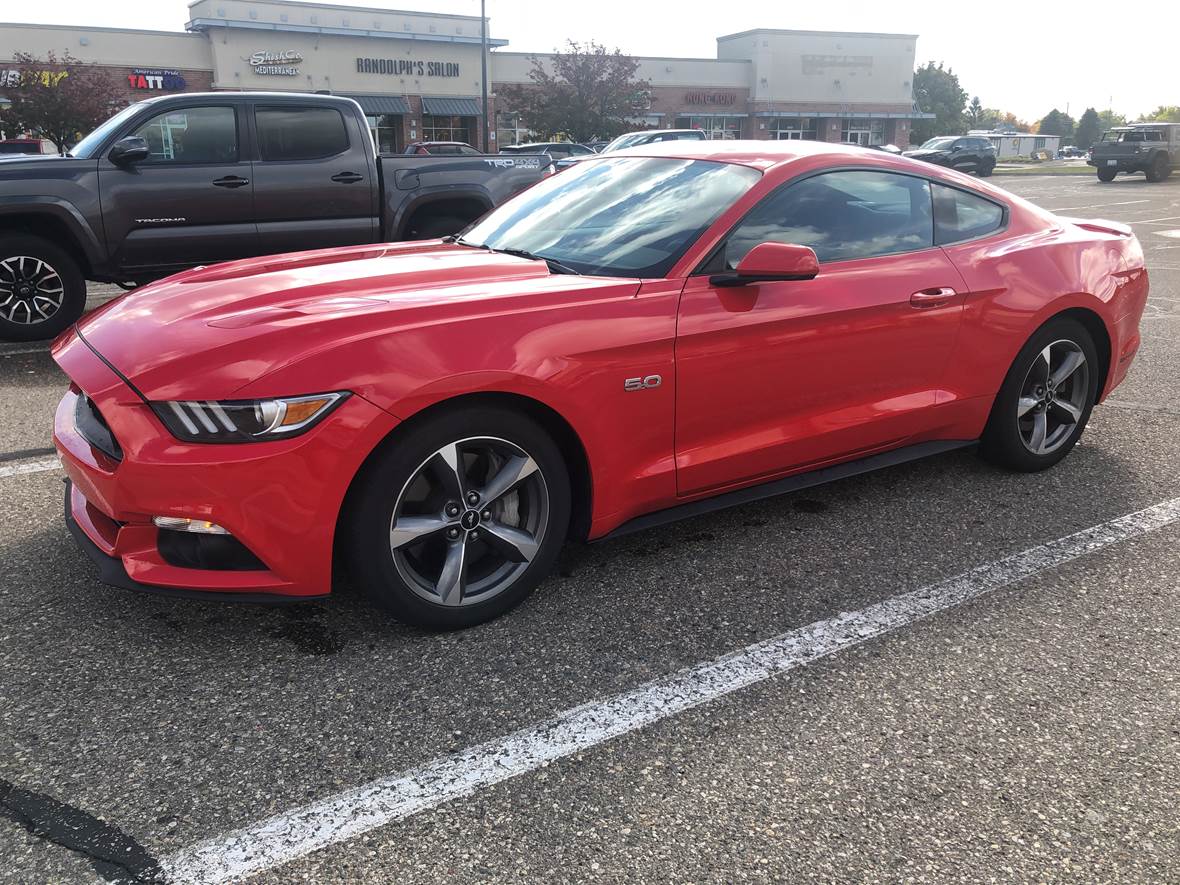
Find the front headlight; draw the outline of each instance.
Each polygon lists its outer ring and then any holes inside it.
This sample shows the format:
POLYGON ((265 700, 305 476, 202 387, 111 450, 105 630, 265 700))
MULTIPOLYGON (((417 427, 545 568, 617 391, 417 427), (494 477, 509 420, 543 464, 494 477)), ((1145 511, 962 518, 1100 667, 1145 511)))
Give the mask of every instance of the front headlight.
POLYGON ((224 401, 176 401, 151 403, 155 414, 175 437, 185 442, 216 443, 260 442, 293 436, 308 430, 325 417, 348 397, 346 391, 313 395, 256 400, 224 401))

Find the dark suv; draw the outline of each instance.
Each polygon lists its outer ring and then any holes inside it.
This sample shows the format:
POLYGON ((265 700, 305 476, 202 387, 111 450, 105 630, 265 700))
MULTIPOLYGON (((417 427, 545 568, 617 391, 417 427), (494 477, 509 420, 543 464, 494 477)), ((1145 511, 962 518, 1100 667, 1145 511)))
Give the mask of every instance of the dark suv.
POLYGON ((955 169, 967 173, 973 172, 982 177, 991 176, 997 161, 997 151, 988 138, 976 136, 942 136, 930 139, 921 145, 918 149, 904 152, 904 156, 955 169))
POLYGON ((1112 181, 1118 173, 1144 172, 1149 182, 1164 181, 1180 163, 1180 124, 1160 123, 1137 123, 1106 131, 1093 146, 1088 163, 1096 168, 1098 180, 1105 182, 1112 181))

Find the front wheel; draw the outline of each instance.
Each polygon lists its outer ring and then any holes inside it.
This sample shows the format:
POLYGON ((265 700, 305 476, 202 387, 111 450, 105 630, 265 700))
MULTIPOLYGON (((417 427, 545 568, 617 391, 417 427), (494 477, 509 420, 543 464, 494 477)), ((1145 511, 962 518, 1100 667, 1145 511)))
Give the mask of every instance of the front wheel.
POLYGON ((29 341, 53 338, 81 316, 85 306, 86 292, 85 281, 74 259, 54 244, 35 236, 19 235, 0 238, 0 340, 29 341))
POLYGON ((350 573, 368 597, 402 622, 438 629, 453 629, 475 625, 501 615, 522 602, 551 570, 565 538, 570 518, 571 496, 569 480, 561 453, 547 433, 527 416, 501 408, 479 407, 441 413, 390 441, 357 479, 344 529, 347 534, 345 551, 350 573))
POLYGON ((1049 321, 1037 331, 1018 354, 999 391, 981 441, 980 453, 988 460, 1015 471, 1034 472, 1053 466, 1065 457, 1080 438, 1095 402, 1099 380, 1099 362, 1093 339, 1084 326, 1069 317, 1049 321))
POLYGON ((979 173, 980 177, 990 177, 994 171, 996 163, 994 162, 985 162, 980 168, 979 173))
POLYGON ((1117 174, 1117 169, 1111 168, 1099 168, 1097 171, 1097 177, 1100 182, 1110 182, 1114 180, 1117 174))

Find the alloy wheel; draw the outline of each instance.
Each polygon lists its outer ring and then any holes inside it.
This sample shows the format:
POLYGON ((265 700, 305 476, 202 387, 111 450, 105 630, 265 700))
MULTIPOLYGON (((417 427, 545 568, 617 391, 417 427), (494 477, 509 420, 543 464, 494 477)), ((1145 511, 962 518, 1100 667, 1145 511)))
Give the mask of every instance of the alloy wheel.
POLYGON ((1026 375, 1017 404, 1017 422, 1022 442, 1029 451, 1036 455, 1048 455, 1060 448, 1070 439, 1085 410, 1087 398, 1090 394, 1090 369, 1081 347, 1072 340, 1062 339, 1048 344, 1035 358, 1026 375))
POLYGON ((46 321, 52 317, 61 309, 65 296, 65 284, 58 272, 44 260, 31 256, 13 256, 0 260, 0 317, 15 324, 32 325, 46 321))
POLYGON ((421 464, 399 492, 390 523, 389 544, 398 573, 417 595, 439 606, 465 606, 481 603, 505 591, 529 566, 544 540, 549 518, 549 493, 542 470, 532 457, 516 444, 494 437, 472 437, 443 446, 421 464))

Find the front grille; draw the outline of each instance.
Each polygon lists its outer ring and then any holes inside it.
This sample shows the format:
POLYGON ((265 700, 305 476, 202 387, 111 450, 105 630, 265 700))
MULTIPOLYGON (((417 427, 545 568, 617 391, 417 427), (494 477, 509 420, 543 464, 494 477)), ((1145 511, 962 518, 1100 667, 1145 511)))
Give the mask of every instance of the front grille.
POLYGON ((101 413, 91 399, 84 394, 79 394, 76 402, 75 425, 80 435, 92 446, 118 462, 124 458, 122 450, 101 413))

